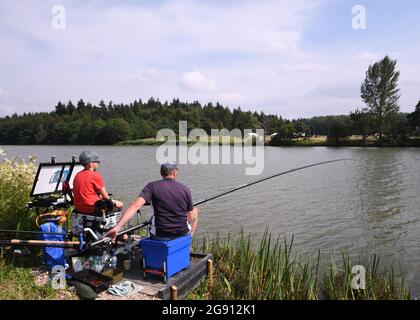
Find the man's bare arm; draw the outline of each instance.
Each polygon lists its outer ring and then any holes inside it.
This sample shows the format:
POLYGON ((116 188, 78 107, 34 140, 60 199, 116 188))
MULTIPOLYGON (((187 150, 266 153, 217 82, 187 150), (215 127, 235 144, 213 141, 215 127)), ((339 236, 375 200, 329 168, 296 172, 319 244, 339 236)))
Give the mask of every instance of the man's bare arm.
POLYGON ((110 197, 108 193, 107 192, 105 187, 101 188, 99 191, 100 196, 101 194, 102 199, 109 199, 110 197))

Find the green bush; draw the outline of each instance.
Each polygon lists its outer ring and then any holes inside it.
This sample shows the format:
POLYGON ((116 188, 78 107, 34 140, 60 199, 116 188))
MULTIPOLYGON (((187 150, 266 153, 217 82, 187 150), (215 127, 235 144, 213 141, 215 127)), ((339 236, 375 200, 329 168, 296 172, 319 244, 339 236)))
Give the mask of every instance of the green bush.
POLYGON ((2 160, 0 163, 0 228, 5 229, 22 229, 34 227, 34 223, 33 214, 26 209, 25 208, 25 204, 29 201, 30 197, 29 196, 36 172, 35 159, 34 157, 30 157, 28 161, 21 159, 10 159, 4 158, 5 154, 3 150, 0 147, 0 156, 2 160))

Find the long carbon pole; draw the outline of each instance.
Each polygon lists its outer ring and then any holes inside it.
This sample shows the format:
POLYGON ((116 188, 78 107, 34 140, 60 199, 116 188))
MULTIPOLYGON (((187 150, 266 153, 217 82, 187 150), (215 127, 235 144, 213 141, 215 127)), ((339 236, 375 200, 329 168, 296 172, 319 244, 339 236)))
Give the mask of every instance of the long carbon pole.
MULTIPOLYGON (((144 227, 148 226, 151 223, 147 221, 140 224, 123 230, 117 233, 116 237, 132 232, 144 227)), ((111 240, 111 238, 107 237, 105 237, 101 239, 91 243, 88 245, 91 247, 101 244, 107 241, 111 240)))
POLYGON ((212 196, 201 200, 194 203, 194 206, 197 206, 203 204, 207 202, 223 196, 248 187, 264 181, 280 176, 293 172, 308 168, 325 164, 330 163, 342 161, 353 160, 351 159, 337 159, 333 160, 325 161, 300 167, 292 169, 282 172, 263 178, 254 181, 249 183, 238 186, 232 189, 212 196))
MULTIPOLYGON (((207 202, 223 196, 264 181, 283 175, 296 171, 308 168, 325 164, 330 163, 341 161, 351 160, 353 159, 337 159, 321 162, 300 167, 281 172, 271 176, 259 179, 254 181, 234 188, 228 191, 208 197, 194 203, 194 206, 197 206, 207 202)), ((141 224, 121 231, 115 236, 119 236, 136 230, 146 226, 150 224, 150 222, 145 222, 141 224)), ((108 237, 105 237, 90 244, 91 247, 95 246, 104 242, 112 239, 108 237)))
POLYGON ((38 246, 65 247, 69 247, 77 245, 81 245, 79 241, 59 241, 37 240, 26 240, 12 239, 10 240, 0 240, 0 245, 27 245, 38 246))
POLYGON ((0 233, 17 233, 34 234, 44 234, 61 235, 69 235, 68 233, 52 232, 33 231, 16 230, 0 230, 0 233))

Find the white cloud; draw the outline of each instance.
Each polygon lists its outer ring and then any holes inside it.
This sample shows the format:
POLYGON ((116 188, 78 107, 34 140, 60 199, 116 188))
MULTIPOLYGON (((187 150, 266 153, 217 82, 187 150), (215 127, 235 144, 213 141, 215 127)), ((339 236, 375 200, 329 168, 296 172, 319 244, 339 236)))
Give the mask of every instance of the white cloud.
POLYGON ((13 107, 6 105, 0 104, 0 115, 6 116, 4 115, 9 115, 15 112, 15 109, 13 107))
POLYGON ((375 62, 381 58, 381 54, 380 56, 379 54, 367 51, 363 51, 359 53, 358 53, 353 56, 353 58, 355 61, 368 62, 374 63, 375 62))
MULTIPOLYGON (((147 99, 151 96, 169 100, 175 97, 206 102, 218 100, 248 108, 262 107, 271 108, 263 102, 276 92, 275 85, 277 80, 275 73, 277 58, 300 57, 299 47, 302 27, 305 23, 308 11, 315 6, 312 0, 287 0, 217 4, 211 2, 167 1, 160 5, 145 6, 139 5, 126 6, 121 3, 109 6, 95 0, 78 6, 63 0, 67 15, 67 30, 58 32, 50 28, 50 23, 46 23, 51 17, 50 10, 55 1, 36 2, 31 5, 31 10, 21 10, 28 4, 18 1, 3 5, 1 16, 10 28, 8 36, 0 35, 3 46, 8 48, 8 55, 0 53, 0 64, 7 66, 10 72, 8 79, 14 92, 25 92, 31 103, 16 103, 19 112, 27 111, 28 105, 50 110, 57 101, 77 100, 81 98, 97 103, 100 99, 126 102, 140 98, 147 99), (246 100, 241 92, 247 92, 246 100), (263 85, 266 80, 273 83, 263 85), (21 17, 16 22, 17 13, 21 17)), ((13 97, 20 101, 24 97, 13 97)))
POLYGON ((350 82, 339 82, 335 83, 323 83, 306 93, 305 97, 310 97, 314 98, 316 97, 320 97, 347 98, 352 99, 359 95, 360 86, 356 83, 350 82))
POLYGON ((7 94, 7 92, 3 89, 0 87, 0 98, 2 96, 6 96, 7 94))
MULTIPOLYGON (((67 9, 67 30, 56 31, 50 27, 51 7, 56 4, 55 0, 32 2, 16 1, 0 2, 0 18, 2 26, 0 41, 6 50, 0 50, 0 84, 7 83, 7 98, 0 92, 2 106, 15 106, 11 112, 51 110, 58 100, 62 101, 83 99, 95 103, 102 99, 128 103, 137 98, 147 99, 152 96, 161 100, 171 100, 175 97, 190 101, 197 100, 204 103, 219 101, 233 107, 239 105, 244 109, 257 109, 290 117, 307 116, 325 113, 348 112, 361 103, 359 95, 351 97, 362 81, 367 67, 385 54, 375 48, 363 50, 342 47, 340 52, 302 44, 305 40, 305 30, 316 27, 311 21, 325 1, 302 0, 221 2, 211 1, 167 1, 144 5, 132 2, 128 5, 118 1, 61 2, 67 9)), ((418 101, 416 86, 403 84, 417 80, 416 69, 410 61, 401 65, 401 81, 404 104, 411 105, 418 101)), ((410 51, 415 62, 418 49, 410 51)), ((408 52, 401 53, 395 56, 399 59, 408 52)))
POLYGON ((307 72, 316 71, 321 71, 326 70, 332 66, 329 64, 325 64, 313 62, 308 62, 306 63, 284 65, 280 68, 280 72, 287 71, 285 72, 292 71, 303 71, 307 72))
POLYGON ((215 89, 215 84, 213 80, 205 77, 199 70, 193 70, 195 71, 188 72, 182 75, 181 81, 180 82, 183 87, 188 90, 199 91, 211 91, 215 89))
POLYGON ((242 105, 247 101, 247 96, 241 93, 235 92, 222 92, 215 95, 215 99, 219 102, 223 104, 227 104, 228 106, 235 107, 242 105))

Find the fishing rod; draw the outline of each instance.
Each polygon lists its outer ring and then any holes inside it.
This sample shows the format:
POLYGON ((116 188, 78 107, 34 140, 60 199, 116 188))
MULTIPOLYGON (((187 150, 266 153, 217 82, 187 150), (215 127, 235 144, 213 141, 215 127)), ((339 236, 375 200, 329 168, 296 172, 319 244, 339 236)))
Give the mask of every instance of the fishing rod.
MULTIPOLYGON (((264 181, 283 175, 293 172, 308 168, 325 164, 330 163, 342 161, 352 160, 354 159, 336 159, 334 160, 325 161, 296 168, 281 172, 271 176, 259 179, 249 183, 239 186, 227 191, 212 196, 201 200, 192 205, 196 206, 203 204, 207 202, 223 196, 264 181)), ((141 224, 121 231, 117 233, 116 237, 129 233, 144 227, 150 224, 150 222, 145 222, 141 224)), ((91 247, 104 243, 102 242, 111 241, 111 237, 105 237, 90 244, 91 247)))
POLYGON ((59 247, 73 247, 77 245, 81 245, 79 241, 60 241, 38 240, 26 240, 12 239, 10 240, 0 240, 0 245, 23 245, 38 246, 59 247))
MULTIPOLYGON (((116 237, 132 232, 144 227, 148 226, 150 223, 150 221, 148 221, 132 227, 130 227, 121 231, 116 234, 116 237)), ((105 237, 101 239, 100 239, 89 244, 90 247, 94 247, 107 241, 109 241, 113 239, 109 237, 105 237)))
POLYGON ((234 192, 245 188, 256 184, 273 178, 293 172, 312 167, 335 162, 352 160, 354 159, 337 159, 333 160, 325 161, 300 167, 292 169, 275 174, 274 175, 259 179, 252 182, 241 185, 236 187, 232 189, 212 196, 201 200, 194 203, 194 206, 197 206, 203 204, 207 202, 223 196, 234 192))
POLYGON ((34 231, 15 230, 14 230, 0 230, 0 233, 16 233, 33 234, 44 234, 59 235, 63 235, 67 236, 69 235, 68 233, 52 232, 34 231))

